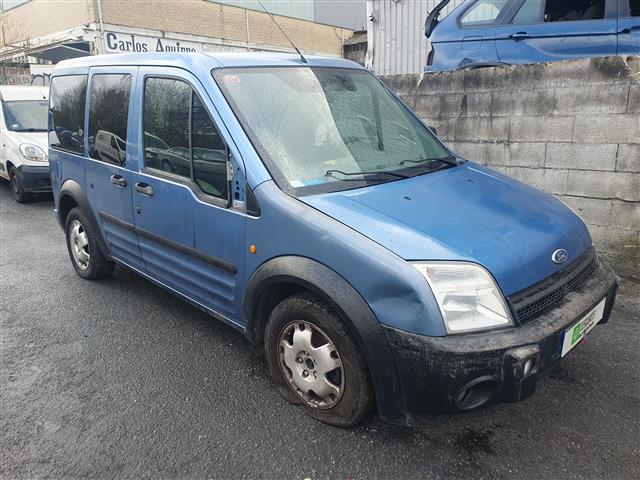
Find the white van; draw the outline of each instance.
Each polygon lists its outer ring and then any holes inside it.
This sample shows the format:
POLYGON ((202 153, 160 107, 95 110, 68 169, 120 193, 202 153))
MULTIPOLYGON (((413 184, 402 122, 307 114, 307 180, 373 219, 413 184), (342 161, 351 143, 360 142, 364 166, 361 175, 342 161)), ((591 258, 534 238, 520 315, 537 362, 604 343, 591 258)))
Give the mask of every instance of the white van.
POLYGON ((10 181, 14 198, 19 202, 25 202, 29 200, 32 193, 51 192, 51 187, 47 152, 48 146, 47 132, 48 114, 48 87, 34 86, 0 85, 0 176, 10 181))

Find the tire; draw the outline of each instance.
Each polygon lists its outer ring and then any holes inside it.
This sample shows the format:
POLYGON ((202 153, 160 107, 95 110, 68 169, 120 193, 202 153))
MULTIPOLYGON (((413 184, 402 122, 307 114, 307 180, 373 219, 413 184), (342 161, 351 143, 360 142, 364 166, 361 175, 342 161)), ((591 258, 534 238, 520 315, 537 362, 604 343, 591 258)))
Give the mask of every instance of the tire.
POLYGON ((340 319, 330 307, 313 294, 301 293, 287 298, 278 304, 271 313, 265 332, 265 351, 268 365, 273 379, 279 391, 290 403, 302 405, 309 416, 335 426, 346 428, 361 422, 371 413, 373 404, 373 393, 366 363, 355 342, 340 319), (311 351, 301 347, 303 338, 309 338, 311 351), (335 365, 339 365, 336 369, 324 374, 335 365), (314 388, 319 392, 325 394, 315 395, 314 388), (334 394, 336 386, 340 392, 334 394), (297 331, 300 336, 294 339, 297 331), (330 352, 328 359, 325 352, 330 352), (308 392, 302 391, 311 388, 308 392))
POLYGON ((16 172, 16 168, 12 165, 9 170, 9 178, 11 186, 11 190, 14 198, 18 203, 28 203, 31 199, 31 195, 24 191, 19 178, 16 172))
POLYGON ((84 213, 80 208, 75 207, 68 214, 65 227, 67 248, 72 263, 78 275, 83 278, 89 280, 99 279, 111 275, 115 267, 115 263, 104 256, 97 242, 97 236, 90 222, 84 213))

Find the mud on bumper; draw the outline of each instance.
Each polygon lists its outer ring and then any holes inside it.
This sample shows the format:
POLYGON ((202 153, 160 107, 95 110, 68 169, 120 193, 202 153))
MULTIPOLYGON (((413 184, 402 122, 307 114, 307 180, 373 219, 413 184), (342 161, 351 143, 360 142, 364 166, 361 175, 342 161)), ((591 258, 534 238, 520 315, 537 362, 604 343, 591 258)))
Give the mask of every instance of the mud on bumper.
POLYGON ((470 410, 498 402, 517 402, 533 394, 539 377, 560 360, 564 331, 580 319, 606 297, 603 317, 599 324, 606 323, 612 310, 618 285, 618 278, 607 264, 601 263, 592 276, 577 290, 568 294, 557 306, 525 325, 499 331, 443 337, 426 337, 383 326, 393 352, 402 389, 406 411, 410 413, 432 413, 470 410))

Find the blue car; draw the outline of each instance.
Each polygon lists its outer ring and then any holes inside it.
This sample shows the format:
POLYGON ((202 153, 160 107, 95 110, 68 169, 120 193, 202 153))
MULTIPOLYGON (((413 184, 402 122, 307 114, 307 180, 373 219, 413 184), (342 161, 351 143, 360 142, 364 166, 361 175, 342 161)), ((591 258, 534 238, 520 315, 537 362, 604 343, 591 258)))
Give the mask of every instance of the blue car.
POLYGON ((496 402, 516 402, 532 394, 541 375, 575 347, 596 324, 608 321, 617 289, 617 276, 597 257, 584 222, 557 199, 456 155, 374 75, 347 60, 270 54, 127 54, 69 60, 57 65, 50 81, 49 157, 56 216, 64 231, 71 263, 79 276, 90 281, 113 274, 115 264, 129 269, 244 333, 249 341, 263 349, 276 387, 292 404, 300 404, 312 417, 343 428, 358 423, 375 409, 384 420, 407 425, 413 413, 470 410, 496 402), (76 143, 57 138, 60 131, 70 132, 76 143))
POLYGON ((425 26, 425 33, 432 45, 425 71, 434 72, 507 64, 527 64, 613 55, 640 55, 640 0, 467 0, 440 21, 440 13, 451 1, 444 0, 429 14, 425 26))

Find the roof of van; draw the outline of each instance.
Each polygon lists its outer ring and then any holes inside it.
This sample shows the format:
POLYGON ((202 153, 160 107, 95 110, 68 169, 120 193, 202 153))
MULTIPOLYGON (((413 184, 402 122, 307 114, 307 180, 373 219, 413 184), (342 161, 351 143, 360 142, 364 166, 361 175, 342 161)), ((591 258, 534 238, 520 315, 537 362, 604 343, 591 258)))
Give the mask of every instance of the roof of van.
MULTIPOLYGON (((273 66, 305 66, 298 54, 252 52, 240 53, 223 52, 225 53, 131 53, 88 56, 62 61, 56 65, 54 76, 65 70, 81 70, 99 66, 160 66, 184 68, 191 71, 203 69, 209 70, 224 67, 273 66)), ((317 56, 305 55, 309 66, 319 66, 345 68, 362 68, 359 64, 343 59, 317 56)))
POLYGON ((7 101, 39 100, 44 100, 48 99, 48 95, 49 87, 20 85, 0 85, 0 100, 7 101))

